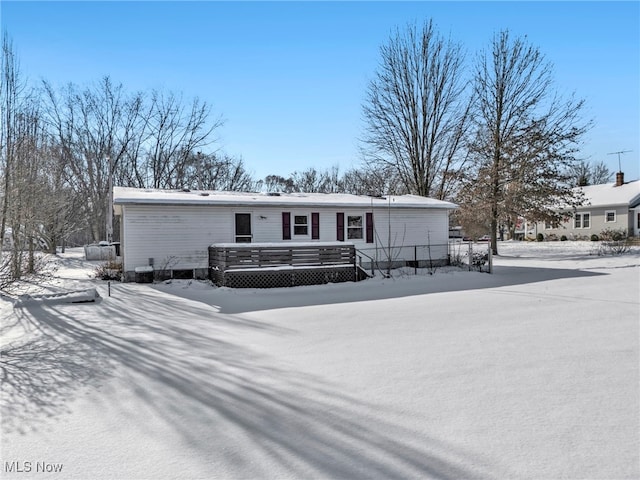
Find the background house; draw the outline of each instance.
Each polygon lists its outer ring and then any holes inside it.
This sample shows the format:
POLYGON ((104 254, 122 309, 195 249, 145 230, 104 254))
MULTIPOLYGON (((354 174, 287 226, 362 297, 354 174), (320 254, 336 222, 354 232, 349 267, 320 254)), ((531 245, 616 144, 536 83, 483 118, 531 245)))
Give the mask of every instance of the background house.
POLYGON ((217 243, 238 243, 325 242, 346 241, 354 244, 357 250, 366 261, 391 259, 412 258, 420 245, 432 261, 446 262, 448 257, 448 213, 458 207, 452 203, 411 195, 379 197, 358 196, 346 194, 309 194, 305 193, 277 194, 237 192, 173 191, 150 190, 116 187, 114 191, 114 212, 120 219, 120 248, 126 280, 132 280, 136 267, 152 265, 156 271, 187 273, 191 270, 196 278, 205 278, 208 274, 208 246, 217 243))
POLYGON ((583 205, 575 209, 572 218, 566 218, 560 225, 553 225, 548 222, 536 224, 537 232, 543 234, 545 238, 559 238, 563 235, 570 239, 589 239, 592 234, 600 235, 604 229, 619 230, 625 230, 629 236, 640 236, 640 180, 625 183, 623 173, 619 172, 615 183, 576 187, 583 192, 585 199, 583 205))

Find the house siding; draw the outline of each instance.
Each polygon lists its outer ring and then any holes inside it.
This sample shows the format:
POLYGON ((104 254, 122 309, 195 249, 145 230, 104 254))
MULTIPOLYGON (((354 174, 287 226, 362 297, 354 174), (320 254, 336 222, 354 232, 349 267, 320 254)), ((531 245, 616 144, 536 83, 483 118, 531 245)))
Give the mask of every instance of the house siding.
POLYGON ((633 235, 633 220, 629 214, 629 210, 627 206, 618 206, 594 207, 586 206, 575 211, 576 214, 590 213, 590 224, 589 228, 574 228, 575 223, 573 217, 564 222, 557 228, 547 229, 543 223, 537 224, 537 232, 543 234, 545 238, 554 236, 559 238, 563 235, 572 240, 588 239, 594 234, 599 236, 602 231, 606 229, 620 230, 623 229, 633 235), (615 211, 615 222, 606 222, 606 212, 615 211))
POLYGON ((376 249, 387 249, 391 244, 395 258, 410 260, 414 257, 414 246, 425 247, 430 244, 430 255, 433 260, 439 260, 446 259, 448 255, 448 215, 446 211, 432 210, 399 209, 389 215, 389 211, 383 208, 374 209, 374 245, 368 244, 363 240, 360 249, 366 253, 375 253, 376 249))
POLYGON ((148 265, 152 258, 155 270, 168 270, 197 269, 205 272, 208 267, 208 246, 215 243, 235 242, 235 213, 251 213, 252 242, 288 242, 283 237, 283 212, 289 212, 291 221, 291 242, 333 242, 337 240, 337 212, 345 213, 345 240, 354 244, 358 250, 372 249, 389 246, 389 240, 399 256, 413 258, 413 245, 434 245, 430 253, 434 259, 446 259, 448 251, 448 210, 423 208, 343 208, 332 206, 315 206, 307 208, 291 208, 276 206, 237 207, 205 205, 164 205, 124 204, 122 208, 122 250, 125 272, 133 272, 136 267, 148 265), (347 239, 346 221, 349 216, 363 216, 363 239, 347 239), (307 235, 296 235, 292 232, 295 215, 306 215, 308 219, 307 235), (374 228, 374 244, 366 243, 366 217, 368 212, 373 212, 374 228), (319 213, 319 238, 312 240, 312 213, 319 213), (391 233, 389 238, 389 220, 391 233))

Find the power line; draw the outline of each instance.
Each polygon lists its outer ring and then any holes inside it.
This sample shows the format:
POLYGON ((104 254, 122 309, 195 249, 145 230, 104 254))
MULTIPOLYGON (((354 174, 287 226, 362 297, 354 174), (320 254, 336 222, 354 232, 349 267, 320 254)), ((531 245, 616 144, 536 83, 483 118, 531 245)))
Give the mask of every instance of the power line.
POLYGON ((621 168, 620 155, 626 153, 633 152, 630 150, 626 150, 628 151, 622 151, 607 153, 607 155, 612 155, 616 154, 618 155, 618 159, 619 167, 618 172, 621 172, 622 170, 621 168))

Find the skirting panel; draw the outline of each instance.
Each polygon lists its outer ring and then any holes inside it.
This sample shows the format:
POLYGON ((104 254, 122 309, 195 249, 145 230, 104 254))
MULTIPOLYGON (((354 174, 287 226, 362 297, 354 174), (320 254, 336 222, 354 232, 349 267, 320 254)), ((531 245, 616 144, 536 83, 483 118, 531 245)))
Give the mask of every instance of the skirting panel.
POLYGON ((223 272, 211 268, 210 278, 216 285, 234 288, 271 288, 286 287, 355 281, 355 271, 353 267, 329 268, 317 268, 309 269, 299 268, 283 270, 250 270, 246 271, 234 270, 223 272))

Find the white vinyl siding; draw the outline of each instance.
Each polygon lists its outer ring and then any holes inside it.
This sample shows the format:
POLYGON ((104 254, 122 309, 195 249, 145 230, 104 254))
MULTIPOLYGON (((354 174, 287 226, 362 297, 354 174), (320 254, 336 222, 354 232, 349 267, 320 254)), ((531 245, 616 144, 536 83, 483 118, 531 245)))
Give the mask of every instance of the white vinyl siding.
POLYGON ((155 268, 160 269, 167 265, 174 269, 206 269, 208 265, 208 246, 214 243, 235 242, 235 213, 250 213, 252 225, 252 242, 282 242, 282 211, 290 211, 293 229, 296 216, 307 216, 307 239, 311 237, 311 211, 318 212, 320 220, 319 230, 321 242, 336 242, 336 212, 344 212, 346 229, 349 216, 362 218, 362 238, 348 239, 345 230, 345 240, 354 243, 357 248, 367 249, 387 247, 389 240, 389 218, 391 222, 391 246, 412 251, 414 245, 426 245, 430 239, 432 245, 441 245, 432 249, 433 258, 446 258, 448 237, 448 211, 444 209, 393 208, 390 213, 387 208, 373 208, 375 230, 373 244, 367 244, 365 238, 365 211, 361 209, 342 208, 333 206, 320 206, 307 210, 291 209, 281 206, 263 206, 233 208, 228 206, 194 205, 144 205, 126 204, 121 207, 124 214, 122 225, 122 248, 125 271, 133 271, 136 266, 147 266, 152 257, 155 268))
POLYGON ((206 268, 208 264, 208 245, 215 242, 233 241, 234 229, 234 215, 231 210, 222 208, 208 208, 184 206, 155 206, 125 205, 124 212, 122 248, 124 259, 124 269, 129 272, 138 266, 146 266, 152 258, 155 269, 162 269, 166 264, 178 269, 206 268))

